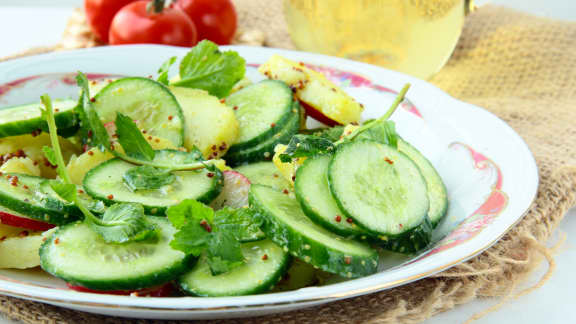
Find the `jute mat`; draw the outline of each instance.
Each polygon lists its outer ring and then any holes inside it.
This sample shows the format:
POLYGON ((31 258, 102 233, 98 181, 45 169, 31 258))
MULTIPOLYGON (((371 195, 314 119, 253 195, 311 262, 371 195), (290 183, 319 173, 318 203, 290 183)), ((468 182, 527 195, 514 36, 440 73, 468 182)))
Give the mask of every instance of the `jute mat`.
MULTIPOLYGON (((461 40, 451 60, 432 82, 454 96, 492 111, 512 126, 527 142, 536 158, 540 173, 540 184, 537 199, 524 219, 493 247, 471 260, 432 277, 387 291, 301 311, 242 320, 218 321, 213 323, 415 323, 479 297, 509 297, 519 294, 516 287, 544 260, 554 269, 554 261, 545 245, 548 239, 566 212, 576 202, 576 89, 576 23, 568 23, 533 17, 500 7, 484 6, 468 18, 461 40)), ((133 321, 125 319, 93 315, 7 297, 0 297, 0 312, 13 319, 28 323, 156 323, 144 320, 133 321)), ((243 28, 263 31, 266 45, 290 47, 280 14, 279 1, 237 0, 243 28)))

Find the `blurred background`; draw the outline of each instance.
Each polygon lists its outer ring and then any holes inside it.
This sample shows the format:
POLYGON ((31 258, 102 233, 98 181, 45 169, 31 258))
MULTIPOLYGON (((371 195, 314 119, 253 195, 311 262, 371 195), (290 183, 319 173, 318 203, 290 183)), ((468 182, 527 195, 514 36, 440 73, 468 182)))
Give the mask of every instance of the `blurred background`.
MULTIPOLYGON (((0 0, 0 26, 1 34, 0 57, 7 56, 35 46, 49 46, 58 42, 73 8, 82 6, 84 0, 0 0)), ((567 20, 576 20, 576 1, 560 0, 493 0, 489 1, 483 0, 477 0, 477 4, 488 3, 497 4, 515 8, 538 15, 567 20)))

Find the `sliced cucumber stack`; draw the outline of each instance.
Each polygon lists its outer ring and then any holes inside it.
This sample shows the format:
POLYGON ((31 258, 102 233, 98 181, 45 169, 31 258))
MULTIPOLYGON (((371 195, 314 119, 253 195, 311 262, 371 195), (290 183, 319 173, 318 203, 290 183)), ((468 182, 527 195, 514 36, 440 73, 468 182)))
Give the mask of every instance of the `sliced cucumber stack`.
POLYGON ((69 223, 78 219, 78 214, 72 212, 68 209, 62 207, 62 204, 58 203, 59 197, 41 191, 41 186, 46 179, 38 177, 21 174, 11 174, 5 173, 0 178, 0 205, 1 205, 34 219, 56 225, 61 225, 69 223))
POLYGON ((191 258, 182 252, 172 249, 169 244, 176 230, 172 227, 167 219, 158 217, 149 217, 150 221, 157 227, 157 238, 153 240, 133 242, 121 244, 108 244, 95 232, 88 225, 81 223, 70 224, 60 228, 42 245, 40 252, 41 268, 49 273, 75 286, 80 286, 96 290, 135 290, 163 284, 176 278, 189 268, 191 258))
MULTIPOLYGON (((32 133, 39 130, 47 131, 47 125, 41 116, 41 112, 42 104, 38 103, 8 107, 0 109, 0 137, 14 136, 32 133)), ((58 129, 58 133, 63 136, 71 136, 77 131, 78 122, 74 110, 77 105, 77 101, 71 100, 54 100, 53 104, 55 112, 55 118, 58 129)))
POLYGON ((291 89, 283 82, 270 80, 266 80, 255 84, 251 85, 229 96, 226 100, 228 106, 233 107, 240 127, 239 135, 235 142, 230 148, 229 153, 238 152, 250 148, 267 140, 276 134, 285 127, 290 120, 293 114, 292 109, 293 95, 291 89))
POLYGON ((296 196, 305 214, 318 224, 340 235, 356 237, 366 236, 366 232, 354 223, 349 221, 345 214, 339 207, 331 193, 328 181, 328 169, 332 158, 331 154, 307 159, 302 166, 298 168, 294 187, 296 196))
POLYGON ((248 178, 252 184, 257 184, 266 185, 274 188, 281 191, 285 189, 288 190, 292 190, 291 184, 283 177, 274 164, 274 163, 266 161, 243 165, 234 169, 239 172, 248 178))
POLYGON ((398 147, 399 151, 405 154, 417 165, 425 179, 427 187, 428 196, 430 204, 429 208, 428 215, 433 227, 436 227, 446 214, 448 205, 447 191, 445 185, 437 171, 427 159, 414 147, 404 140, 398 140, 398 147))
POLYGON ((131 190, 124 182, 123 177, 128 170, 138 167, 120 159, 116 158, 99 165, 88 172, 83 181, 86 192, 93 197, 103 201, 107 204, 123 202, 132 202, 142 204, 147 212, 154 215, 163 215, 167 207, 178 204, 185 199, 194 199, 208 204, 220 193, 222 186, 222 173, 217 169, 212 171, 205 169, 194 171, 174 171, 175 181, 158 189, 131 190))
POLYGON ((179 284, 182 290, 189 294, 200 296, 236 296, 254 294, 264 292, 268 290, 278 282, 284 274, 289 263, 289 255, 279 246, 269 240, 255 242, 242 244, 242 252, 246 260, 246 263, 226 273, 215 276, 213 276, 207 263, 202 256, 192 270, 180 277, 179 284))
MULTIPOLYGON (((429 203, 426 183, 417 165, 404 154, 387 145, 371 141, 361 140, 341 145, 338 149, 330 164, 328 174, 331 191, 341 209, 357 224, 385 241, 410 234, 414 230, 421 230, 421 225, 428 220, 429 203)), ((423 242, 418 246, 428 244, 432 231, 427 231, 424 236, 428 238, 427 242, 423 242)))
POLYGON ((106 123, 115 121, 118 111, 132 118, 137 124, 140 129, 145 130, 147 134, 169 140, 176 146, 182 146, 184 137, 184 119, 181 108, 173 94, 162 84, 148 78, 136 77, 129 77, 116 80, 100 90, 94 99, 94 107, 102 121, 106 123))
POLYGON ((300 107, 298 103, 294 101, 293 105, 292 114, 289 119, 283 127, 284 128, 279 129, 279 132, 262 142, 254 146, 241 150, 230 150, 223 158, 232 166, 272 159, 274 152, 274 147, 278 144, 284 144, 289 142, 293 135, 297 133, 300 127, 300 117, 299 113, 300 107))
POLYGON ((325 271, 338 274, 349 278, 353 278, 371 274, 377 271, 378 257, 377 252, 365 244, 339 236, 313 223, 301 210, 298 201, 281 192, 269 187, 261 185, 252 185, 250 195, 251 206, 255 208, 263 221, 263 230, 269 238, 287 250, 293 255, 325 271))

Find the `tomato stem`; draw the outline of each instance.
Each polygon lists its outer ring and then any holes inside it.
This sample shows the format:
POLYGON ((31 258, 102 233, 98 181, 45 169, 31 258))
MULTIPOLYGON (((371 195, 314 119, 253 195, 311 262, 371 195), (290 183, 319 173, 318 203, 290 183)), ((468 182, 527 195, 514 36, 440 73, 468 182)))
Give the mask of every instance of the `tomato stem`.
POLYGON ((166 2, 165 0, 153 0, 153 1, 149 3, 147 9, 148 13, 158 14, 160 13, 164 10, 166 2))

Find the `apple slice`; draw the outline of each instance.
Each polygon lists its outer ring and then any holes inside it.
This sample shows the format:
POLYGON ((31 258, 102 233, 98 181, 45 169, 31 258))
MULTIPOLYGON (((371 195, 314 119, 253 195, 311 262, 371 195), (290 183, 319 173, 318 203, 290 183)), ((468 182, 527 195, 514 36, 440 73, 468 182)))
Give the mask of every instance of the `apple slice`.
POLYGON ((54 225, 30 218, 20 213, 11 210, 5 207, 0 206, 0 223, 5 225, 22 228, 34 231, 45 231, 55 227, 54 225))
POLYGON ((239 208, 248 206, 248 197, 251 184, 247 177, 236 171, 228 170, 223 172, 224 184, 220 194, 211 204, 212 207, 217 210, 227 206, 233 208, 239 208))
POLYGON ((288 84, 294 91, 296 98, 301 102, 309 116, 321 122, 330 126, 341 124, 359 123, 361 116, 364 107, 343 90, 326 78, 323 74, 316 71, 299 62, 292 61, 278 55, 274 55, 267 62, 260 66, 259 71, 271 79, 280 80, 288 84))
POLYGON ((88 293, 102 294, 117 295, 125 296, 146 297, 169 297, 174 295, 175 291, 174 285, 172 283, 168 283, 163 285, 154 287, 131 291, 127 290, 122 290, 102 291, 89 289, 81 286, 76 286, 66 282, 67 287, 72 290, 79 292, 88 293))

